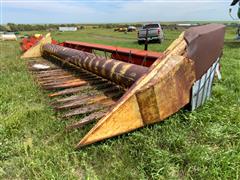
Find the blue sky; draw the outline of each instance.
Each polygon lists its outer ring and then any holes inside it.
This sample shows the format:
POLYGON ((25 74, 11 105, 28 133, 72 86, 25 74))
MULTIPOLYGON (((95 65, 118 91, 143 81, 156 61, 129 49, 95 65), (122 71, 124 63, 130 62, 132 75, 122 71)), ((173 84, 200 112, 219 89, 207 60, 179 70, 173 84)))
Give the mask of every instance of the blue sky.
MULTIPOLYGON (((216 21, 231 20, 228 14, 229 3, 230 4, 232 0, 97 0, 42 0, 1 0, 1 23, 5 24, 9 22, 18 23, 93 23, 109 23, 155 21, 188 21, 211 20, 216 21)), ((235 7, 236 12, 237 7, 235 7)))

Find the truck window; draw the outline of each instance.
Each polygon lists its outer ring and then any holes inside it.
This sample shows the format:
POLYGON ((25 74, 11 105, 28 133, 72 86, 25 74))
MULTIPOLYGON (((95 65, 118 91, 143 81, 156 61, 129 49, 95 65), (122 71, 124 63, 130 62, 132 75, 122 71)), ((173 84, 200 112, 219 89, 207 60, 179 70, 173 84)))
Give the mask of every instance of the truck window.
POLYGON ((148 25, 144 25, 143 28, 144 29, 157 28, 159 28, 159 25, 157 24, 146 24, 148 25))

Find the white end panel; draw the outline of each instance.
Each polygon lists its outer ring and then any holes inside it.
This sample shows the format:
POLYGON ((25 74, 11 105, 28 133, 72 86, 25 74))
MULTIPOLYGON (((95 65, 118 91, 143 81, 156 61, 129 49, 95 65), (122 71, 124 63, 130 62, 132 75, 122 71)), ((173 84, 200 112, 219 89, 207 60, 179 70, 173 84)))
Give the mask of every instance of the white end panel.
POLYGON ((211 95, 212 86, 214 78, 214 76, 217 71, 219 67, 219 57, 216 61, 208 70, 199 80, 195 82, 192 88, 191 106, 191 110, 193 111, 194 110, 205 103, 210 97, 211 95))

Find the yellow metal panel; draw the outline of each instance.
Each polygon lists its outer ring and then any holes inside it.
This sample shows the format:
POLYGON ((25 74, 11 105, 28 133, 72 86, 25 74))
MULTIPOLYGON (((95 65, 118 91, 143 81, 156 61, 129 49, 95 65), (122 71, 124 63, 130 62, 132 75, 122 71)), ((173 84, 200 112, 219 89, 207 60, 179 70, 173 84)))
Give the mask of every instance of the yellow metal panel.
POLYGON ((115 111, 110 113, 105 117, 98 122, 95 126, 81 141, 77 146, 77 148, 89 144, 111 137, 129 132, 136 129, 144 126, 137 102, 136 96, 132 96, 126 101, 118 107, 117 107, 115 111))

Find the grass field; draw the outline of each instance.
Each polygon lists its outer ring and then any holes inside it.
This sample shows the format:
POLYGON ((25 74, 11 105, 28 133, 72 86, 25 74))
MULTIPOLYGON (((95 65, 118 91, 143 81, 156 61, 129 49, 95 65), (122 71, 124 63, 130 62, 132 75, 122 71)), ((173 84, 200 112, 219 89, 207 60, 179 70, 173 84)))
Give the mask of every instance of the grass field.
MULTIPOLYGON (((0 179, 240 179, 240 58, 240 44, 230 42, 234 37, 234 29, 228 29, 226 36, 224 54, 221 62, 223 80, 215 82, 212 98, 202 107, 193 112, 182 110, 165 121, 106 141, 89 146, 78 151, 74 151, 73 147, 93 125, 70 133, 64 133, 64 128, 67 122, 62 121, 49 105, 49 100, 46 95, 34 82, 33 78, 27 71, 25 61, 19 58, 20 54, 18 42, 0 42, 0 161, 0 179)), ((144 49, 136 41, 136 33, 130 33, 126 34, 103 29, 94 29, 75 32, 67 32, 63 33, 57 32, 52 33, 54 38, 61 41, 68 40, 73 40, 91 42, 144 49)), ((181 33, 177 31, 165 31, 166 39, 163 44, 150 44, 149 50, 162 51, 181 33)))

